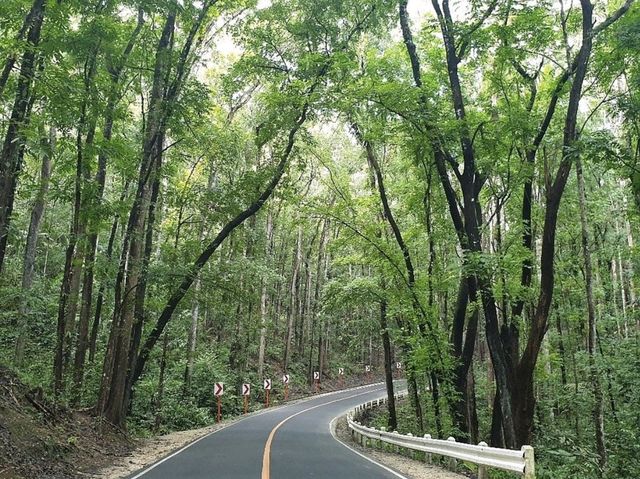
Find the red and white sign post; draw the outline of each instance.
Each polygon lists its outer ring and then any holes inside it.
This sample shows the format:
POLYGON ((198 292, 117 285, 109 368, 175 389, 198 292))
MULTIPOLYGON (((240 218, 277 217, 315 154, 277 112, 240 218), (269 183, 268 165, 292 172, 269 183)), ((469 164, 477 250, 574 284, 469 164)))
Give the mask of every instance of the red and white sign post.
POLYGON ((249 383, 243 383, 242 388, 242 393, 244 405, 244 414, 247 414, 248 410, 248 403, 250 395, 250 391, 251 387, 249 383))
POLYGON ((287 401, 288 399, 288 387, 290 378, 289 374, 284 374, 282 378, 284 386, 284 400, 287 401))
POLYGON ((266 392, 265 401, 265 407, 267 408, 269 407, 270 395, 271 385, 272 387, 271 379, 265 379, 263 385, 266 392))
POLYGON ((214 395, 216 396, 217 400, 217 422, 221 422, 221 398, 224 392, 224 384, 222 383, 215 383, 214 390, 214 395))
POLYGON ((344 368, 338 368, 339 382, 339 386, 341 389, 344 385, 344 368))
POLYGON ((319 391, 320 373, 319 371, 314 371, 313 375, 315 392, 317 393, 319 391))
POLYGON ((371 367, 370 365, 366 365, 365 367, 366 379, 367 382, 370 382, 371 372, 371 367))

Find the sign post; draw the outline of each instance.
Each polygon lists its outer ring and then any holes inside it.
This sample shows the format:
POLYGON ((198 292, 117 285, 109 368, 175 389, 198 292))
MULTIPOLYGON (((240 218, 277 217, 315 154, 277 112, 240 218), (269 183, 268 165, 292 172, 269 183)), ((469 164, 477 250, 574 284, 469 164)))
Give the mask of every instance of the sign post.
POLYGON ((400 377, 402 373, 402 363, 400 362, 396 362, 397 377, 400 377))
POLYGON ((344 367, 343 369, 342 367, 338 369, 339 381, 339 386, 341 389, 344 385, 344 367))
POLYGON ((265 379, 263 384, 264 386, 264 390, 266 391, 265 402, 265 407, 268 408, 269 406, 270 397, 271 383, 271 379, 265 379))
POLYGON ((250 390, 251 386, 247 383, 243 383, 242 388, 242 393, 244 405, 244 414, 247 414, 248 410, 248 403, 250 394, 250 390))
POLYGON ((288 399, 288 387, 290 378, 289 374, 284 374, 282 378, 284 385, 284 400, 287 401, 288 399))
POLYGON ((371 371, 371 367, 370 365, 366 365, 365 367, 366 379, 367 382, 370 382, 371 371))
POLYGON ((320 372, 318 371, 314 371, 313 375, 315 392, 316 394, 319 390, 320 372))
POLYGON ((214 390, 214 395, 216 396, 217 400, 217 422, 219 423, 221 420, 221 398, 224 392, 224 384, 222 383, 215 383, 214 390))

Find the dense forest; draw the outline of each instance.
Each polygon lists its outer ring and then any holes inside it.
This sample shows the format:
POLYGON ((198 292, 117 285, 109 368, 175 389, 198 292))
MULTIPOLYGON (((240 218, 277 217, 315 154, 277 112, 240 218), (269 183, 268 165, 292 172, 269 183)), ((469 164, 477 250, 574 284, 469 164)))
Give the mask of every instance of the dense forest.
POLYGON ((228 383, 225 410, 240 412, 239 385, 289 373, 299 390, 312 383, 314 370, 335 381, 340 366, 355 377, 369 364, 389 389, 389 427, 403 420, 417 433, 505 447, 535 446, 540 478, 640 478, 640 23, 640 7, 632 0, 370 0, 1 0, 0 19, 0 362, 65 407, 87 410, 134 434, 193 428, 214 421, 213 381, 228 383), (409 409, 396 412, 391 378, 397 362, 402 362, 410 396, 409 409))

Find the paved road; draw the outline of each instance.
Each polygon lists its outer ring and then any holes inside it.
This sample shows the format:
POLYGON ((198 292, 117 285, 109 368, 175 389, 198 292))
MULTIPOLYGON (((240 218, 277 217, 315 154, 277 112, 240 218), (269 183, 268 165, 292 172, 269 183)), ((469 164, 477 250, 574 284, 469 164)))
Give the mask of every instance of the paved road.
POLYGON ((332 437, 329 427, 331 420, 356 405, 385 395, 384 386, 380 384, 325 395, 295 404, 275 408, 239 421, 196 442, 181 451, 130 476, 130 479, 202 479, 206 478, 243 479, 296 479, 303 478, 326 479, 396 479, 403 476, 368 460, 343 445, 332 437))

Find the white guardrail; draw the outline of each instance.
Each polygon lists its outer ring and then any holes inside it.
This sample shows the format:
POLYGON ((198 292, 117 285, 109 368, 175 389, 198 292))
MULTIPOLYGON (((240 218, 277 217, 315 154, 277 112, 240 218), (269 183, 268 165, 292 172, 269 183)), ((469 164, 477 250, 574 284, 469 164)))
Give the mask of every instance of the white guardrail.
MULTIPOLYGON (((489 467, 514 472, 521 475, 526 479, 535 479, 534 450, 532 446, 522 446, 521 450, 514 450, 490 447, 486 443, 482 442, 478 445, 459 443, 452 436, 446 440, 432 439, 430 434, 426 434, 422 437, 415 437, 410 433, 405 435, 397 432, 388 432, 383 428, 377 429, 364 426, 358 422, 361 412, 386 403, 386 398, 382 398, 358 406, 347 414, 348 426, 354 439, 363 446, 372 445, 374 440, 379 447, 384 443, 408 450, 424 452, 426 461, 431 463, 431 455, 435 454, 450 458, 449 466, 455 468, 457 460, 470 462, 478 465, 478 479, 484 479, 488 478, 486 468, 489 467)), ((406 391, 396 394, 396 399, 406 396, 406 391)))

